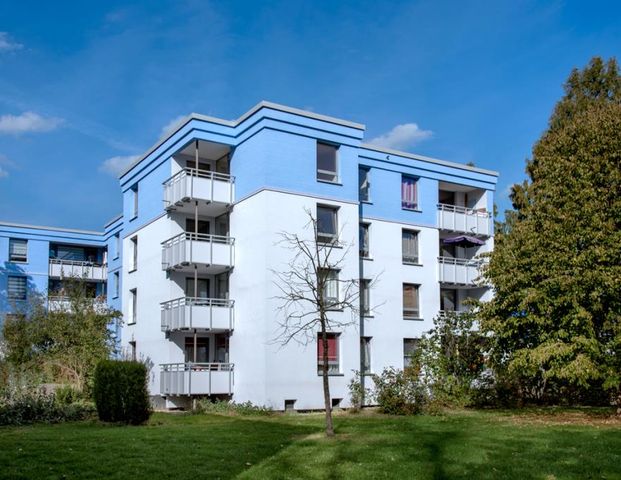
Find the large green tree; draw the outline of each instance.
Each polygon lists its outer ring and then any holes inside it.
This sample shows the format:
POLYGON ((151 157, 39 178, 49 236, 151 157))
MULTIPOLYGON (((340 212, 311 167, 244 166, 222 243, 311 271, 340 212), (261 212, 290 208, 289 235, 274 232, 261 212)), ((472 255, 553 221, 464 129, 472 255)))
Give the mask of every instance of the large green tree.
POLYGON ((573 70, 565 85, 565 94, 555 107, 546 130, 534 147, 526 168, 528 180, 512 187, 513 210, 506 212, 505 222, 497 232, 495 249, 484 275, 495 287, 495 298, 481 307, 482 327, 493 339, 493 358, 498 376, 509 380, 524 400, 575 401, 596 391, 612 393, 621 409, 621 77, 615 60, 604 61, 596 56, 583 71, 573 70))

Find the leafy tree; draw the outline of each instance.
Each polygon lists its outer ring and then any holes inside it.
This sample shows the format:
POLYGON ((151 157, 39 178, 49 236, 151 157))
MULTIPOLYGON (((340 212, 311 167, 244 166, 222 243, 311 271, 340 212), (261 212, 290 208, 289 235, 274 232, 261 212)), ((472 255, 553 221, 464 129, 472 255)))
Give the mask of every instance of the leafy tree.
POLYGON ((512 380, 520 397, 526 400, 561 400, 572 394, 584 394, 602 387, 617 396, 617 405, 621 408, 621 104, 621 79, 616 61, 594 58, 583 71, 574 70, 565 84, 565 94, 554 110, 547 129, 534 147, 526 168, 528 180, 512 189, 513 210, 507 213, 505 223, 497 232, 494 249, 484 275, 495 287, 495 298, 481 307, 482 329, 491 333, 493 358, 497 375, 512 380))

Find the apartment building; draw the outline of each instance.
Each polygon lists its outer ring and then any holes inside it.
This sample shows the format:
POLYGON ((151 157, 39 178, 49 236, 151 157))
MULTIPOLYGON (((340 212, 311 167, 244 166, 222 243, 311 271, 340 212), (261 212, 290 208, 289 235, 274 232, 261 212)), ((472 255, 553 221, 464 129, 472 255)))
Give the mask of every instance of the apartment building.
MULTIPOLYGON (((96 285, 95 294, 106 294, 108 303, 123 312, 120 346, 130 355, 146 361, 150 368, 149 385, 154 404, 161 407, 186 407, 197 396, 225 397, 283 409, 314 409, 323 407, 318 344, 314 341, 282 345, 276 341, 282 320, 274 271, 285 269, 292 253, 279 244, 281 232, 305 234, 309 210, 320 222, 320 238, 328 243, 337 239, 353 248, 342 249, 343 263, 335 277, 361 280, 363 304, 360 322, 330 334, 329 352, 333 405, 348 406, 347 386, 355 369, 371 374, 391 365, 402 369, 416 347, 417 340, 443 311, 464 310, 467 298, 487 299, 492 292, 478 280, 481 254, 493 248, 492 204, 498 173, 477 168, 364 144, 364 125, 262 101, 235 122, 192 114, 120 175, 124 211, 99 233, 0 224, 0 290, 2 311, 8 312, 24 288, 45 292, 58 285, 58 256, 65 260, 61 273, 88 262, 96 285), (25 241, 27 262, 22 262, 25 241)), ((339 296, 339 281, 331 283, 332 295, 339 296)), ((337 320, 350 312, 329 312, 337 320)))

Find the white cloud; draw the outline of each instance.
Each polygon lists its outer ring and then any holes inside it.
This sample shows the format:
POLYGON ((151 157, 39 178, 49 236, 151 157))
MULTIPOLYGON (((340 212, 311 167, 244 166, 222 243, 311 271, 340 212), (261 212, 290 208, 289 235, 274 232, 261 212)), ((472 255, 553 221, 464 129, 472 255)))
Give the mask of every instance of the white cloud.
POLYGON ((0 52, 8 52, 22 49, 23 45, 12 40, 9 36, 7 32, 0 32, 0 52))
POLYGON ((99 171, 112 175, 117 176, 122 172, 130 165, 140 157, 140 155, 130 155, 128 156, 117 156, 106 159, 99 167, 99 171))
POLYGON ((431 137, 434 133, 430 130, 423 130, 415 123, 408 123, 398 125, 388 132, 372 139, 369 142, 370 144, 382 147, 394 149, 405 149, 414 145, 431 137))
POLYGON ((45 132, 53 130, 62 124, 63 120, 59 118, 50 117, 46 118, 36 113, 28 111, 18 115, 11 115, 9 114, 0 116, 0 134, 19 134, 29 132, 45 132))
POLYGON ((176 130, 176 128, 181 121, 182 120, 186 118, 186 115, 180 115, 170 120, 162 129, 160 133, 160 139, 162 139, 166 137, 172 133, 176 130))
POLYGON ((0 168, 0 179, 3 178, 8 177, 9 174, 7 170, 6 170, 1 167, 0 168))

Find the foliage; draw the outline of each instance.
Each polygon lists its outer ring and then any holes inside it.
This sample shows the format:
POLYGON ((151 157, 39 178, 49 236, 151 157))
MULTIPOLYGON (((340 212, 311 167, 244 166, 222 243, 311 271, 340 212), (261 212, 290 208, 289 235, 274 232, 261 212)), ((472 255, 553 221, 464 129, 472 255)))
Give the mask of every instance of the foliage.
POLYGON ((533 148, 532 158, 527 162, 528 181, 513 187, 511 196, 514 210, 507 212, 505 223, 495 238, 495 247, 484 275, 495 287, 495 297, 491 302, 481 305, 482 329, 490 334, 492 359, 497 378, 514 389, 515 395, 526 401, 576 401, 598 391, 616 394, 621 409, 621 254, 621 81, 616 62, 594 58, 584 70, 572 72, 565 86, 565 94, 554 110, 547 130, 533 148))
POLYGON ((218 414, 227 415, 252 416, 268 416, 274 413, 272 409, 266 406, 253 405, 250 401, 239 403, 228 401, 203 399, 198 402, 197 408, 195 410, 196 413, 218 414))
POLYGON ((350 395, 350 402, 352 406, 350 410, 355 413, 359 411, 364 405, 368 405, 374 401, 374 397, 372 389, 363 386, 363 379, 361 373, 357 370, 353 370, 353 376, 348 384, 348 388, 350 395))
POLYGON ((421 412, 427 400, 426 390, 420 379, 420 370, 411 366, 401 370, 390 367, 383 370, 381 374, 372 376, 375 388, 375 399, 379 407, 381 412, 396 415, 407 415, 416 414, 421 412))
POLYGON ((94 378, 94 388, 93 395, 100 420, 108 422, 119 422, 138 425, 144 423, 149 419, 151 412, 147 386, 147 367, 142 363, 135 361, 102 360, 96 367, 94 378))
POLYGON ((46 423, 56 423, 68 421, 73 421, 84 420, 92 417, 95 411, 92 404, 84 402, 78 402, 67 404, 61 402, 56 399, 54 395, 47 395, 35 392, 31 392, 12 398, 0 398, 0 425, 25 425, 39 422, 46 423))
POLYGON ((33 371, 39 372, 48 382, 73 384, 79 390, 89 395, 92 385, 92 376, 96 365, 102 359, 109 358, 115 348, 115 335, 110 325, 119 321, 120 313, 109 309, 102 304, 96 305, 87 293, 86 282, 79 279, 66 279, 63 293, 68 300, 57 308, 48 311, 44 304, 37 299, 30 305, 28 314, 8 317, 3 327, 3 331, 6 353, 6 360, 14 365, 22 365, 33 371))
POLYGON ((422 371, 421 378, 430 393, 431 399, 438 407, 452 407, 465 406, 471 403, 475 390, 482 388, 482 384, 486 370, 484 350, 487 342, 484 336, 476 326, 476 316, 471 312, 447 312, 434 318, 434 328, 425 334, 421 340, 413 361, 422 371))

